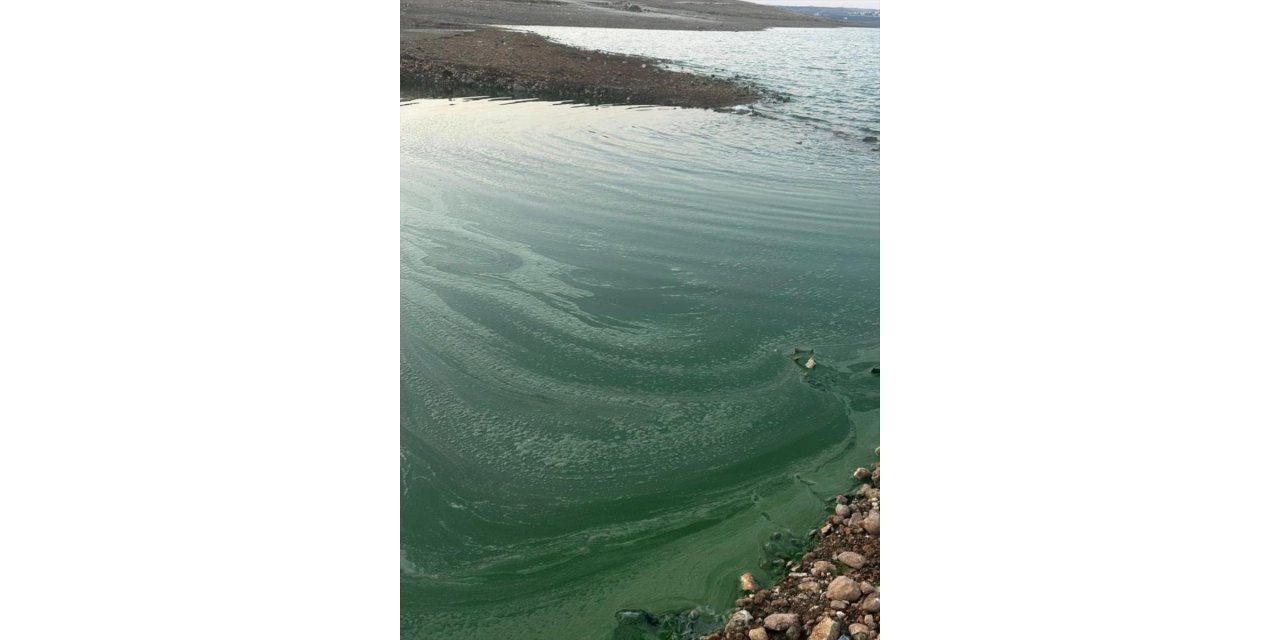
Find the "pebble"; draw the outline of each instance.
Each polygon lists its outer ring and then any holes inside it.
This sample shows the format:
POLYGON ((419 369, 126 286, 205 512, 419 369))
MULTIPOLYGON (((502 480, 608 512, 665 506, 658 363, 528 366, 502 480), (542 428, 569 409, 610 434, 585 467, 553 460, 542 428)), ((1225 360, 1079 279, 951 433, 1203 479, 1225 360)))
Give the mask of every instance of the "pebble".
POLYGON ((768 640, 768 632, 762 627, 758 627, 748 631, 748 636, 750 640, 768 640))
POLYGON ((853 477, 859 480, 864 480, 872 475, 871 471, 864 467, 858 467, 853 474, 853 477))
POLYGON ((849 505, 845 504, 838 504, 835 508, 836 515, 842 518, 848 518, 852 511, 849 505))

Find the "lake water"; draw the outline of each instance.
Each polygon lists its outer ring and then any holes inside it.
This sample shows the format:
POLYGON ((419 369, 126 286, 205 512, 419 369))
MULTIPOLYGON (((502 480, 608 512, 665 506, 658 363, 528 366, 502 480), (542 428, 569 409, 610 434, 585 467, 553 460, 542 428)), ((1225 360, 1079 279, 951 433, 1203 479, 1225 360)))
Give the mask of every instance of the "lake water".
POLYGON ((590 48, 658 56, 698 70, 743 75, 793 99, 756 106, 757 116, 665 108, 607 107, 487 100, 418 100, 402 103, 401 202, 401 605, 403 638, 610 639, 656 637, 654 623, 694 628, 733 606, 737 575, 749 570, 765 581, 823 518, 831 495, 848 487, 851 468, 872 463, 879 440, 879 379, 869 372, 879 361, 879 161, 877 144, 862 139, 879 133, 878 30, 846 29, 726 33, 534 28, 561 41, 590 48), (809 372, 791 360, 796 346, 814 347, 818 366, 809 372), (699 615, 648 619, 634 610, 660 614, 699 609, 699 615))

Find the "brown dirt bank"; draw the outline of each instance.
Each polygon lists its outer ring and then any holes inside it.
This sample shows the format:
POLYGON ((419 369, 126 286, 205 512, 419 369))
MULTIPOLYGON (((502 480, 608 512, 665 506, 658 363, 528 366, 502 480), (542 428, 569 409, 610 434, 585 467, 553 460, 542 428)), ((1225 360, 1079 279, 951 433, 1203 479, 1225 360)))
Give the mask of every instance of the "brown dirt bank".
POLYGON ((640 104, 708 108, 720 108, 754 102, 763 95, 759 90, 729 80, 661 69, 651 59, 582 50, 555 43, 536 35, 495 29, 481 29, 445 37, 401 39, 401 90, 433 97, 486 95, 577 101, 591 103, 640 104))
POLYGON ((849 25, 738 0, 403 0, 401 4, 401 29, 464 25, 526 25, 689 30, 758 30, 771 27, 844 27, 849 25))

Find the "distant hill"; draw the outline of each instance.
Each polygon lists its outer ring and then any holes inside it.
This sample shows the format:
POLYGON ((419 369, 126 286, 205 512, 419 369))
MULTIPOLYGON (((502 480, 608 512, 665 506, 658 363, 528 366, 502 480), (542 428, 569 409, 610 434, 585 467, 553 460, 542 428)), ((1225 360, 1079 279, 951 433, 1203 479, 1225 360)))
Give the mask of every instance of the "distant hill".
POLYGON ((875 9, 805 6, 788 6, 774 5, 775 8, 844 23, 854 26, 880 27, 880 11, 875 9))
POLYGON ((834 21, 741 0, 401 0, 401 30, 483 25, 528 25, 655 29, 707 30, 758 30, 773 27, 825 27, 858 26, 844 21, 834 21))

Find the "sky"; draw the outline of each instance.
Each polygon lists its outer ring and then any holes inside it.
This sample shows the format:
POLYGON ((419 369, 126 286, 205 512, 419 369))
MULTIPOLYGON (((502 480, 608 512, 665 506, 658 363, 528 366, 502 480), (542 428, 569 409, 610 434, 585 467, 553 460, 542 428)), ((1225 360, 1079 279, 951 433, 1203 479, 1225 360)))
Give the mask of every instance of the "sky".
POLYGON ((801 6, 851 7, 855 8, 876 9, 880 9, 880 0, 747 0, 759 4, 801 6))

